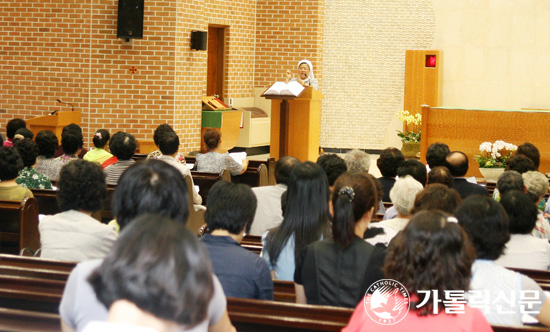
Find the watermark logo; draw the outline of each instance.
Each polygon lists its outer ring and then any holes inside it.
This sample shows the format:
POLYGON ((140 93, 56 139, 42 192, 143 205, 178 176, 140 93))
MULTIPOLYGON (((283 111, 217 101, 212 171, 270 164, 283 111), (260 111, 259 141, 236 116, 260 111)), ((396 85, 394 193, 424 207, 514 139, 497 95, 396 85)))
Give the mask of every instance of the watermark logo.
POLYGON ((400 283, 392 279, 382 279, 372 284, 367 291, 364 298, 364 307, 367 314, 374 322, 383 325, 392 325, 398 323, 407 315, 410 305, 410 298, 407 289, 400 283))

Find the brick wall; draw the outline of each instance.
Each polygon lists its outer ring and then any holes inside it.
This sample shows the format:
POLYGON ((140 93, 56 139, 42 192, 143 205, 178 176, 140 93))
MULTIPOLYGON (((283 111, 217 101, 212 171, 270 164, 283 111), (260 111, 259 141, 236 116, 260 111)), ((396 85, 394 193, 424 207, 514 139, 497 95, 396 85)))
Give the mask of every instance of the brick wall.
POLYGON ((297 72, 296 68, 298 61, 306 58, 313 62, 315 76, 322 87, 323 67, 323 48, 324 0, 303 1, 301 2, 285 0, 279 1, 257 0, 256 58, 255 75, 255 87, 267 87, 273 82, 283 80, 286 70, 291 69, 297 72))
POLYGON ((116 37, 117 1, 100 0, 76 2, 71 0, 2 0, 0 8, 0 122, 2 127, 13 117, 30 118, 48 113, 56 109, 70 110, 55 103, 57 98, 73 103, 76 110, 82 111, 82 124, 87 146, 95 129, 105 128, 113 132, 120 130, 131 132, 139 139, 150 139, 157 124, 170 122, 179 134, 184 152, 198 149, 200 141, 201 96, 206 92, 206 52, 190 51, 191 29, 207 30, 209 23, 227 27, 226 42, 226 70, 227 84, 225 94, 229 97, 252 96, 255 28, 255 9, 253 0, 220 1, 145 1, 144 26, 144 40, 133 40, 129 46, 116 37))

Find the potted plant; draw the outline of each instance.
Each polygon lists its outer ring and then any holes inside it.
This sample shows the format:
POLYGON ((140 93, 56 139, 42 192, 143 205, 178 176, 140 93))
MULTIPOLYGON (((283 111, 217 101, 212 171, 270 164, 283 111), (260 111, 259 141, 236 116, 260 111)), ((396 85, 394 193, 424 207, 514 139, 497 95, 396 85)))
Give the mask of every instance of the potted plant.
POLYGON ((475 161, 478 163, 481 174, 485 177, 486 180, 495 182, 504 171, 507 161, 512 157, 513 153, 517 150, 517 146, 500 140, 498 140, 493 143, 489 142, 483 142, 479 148, 481 154, 474 156, 475 161))
POLYGON ((403 145, 401 151, 405 157, 417 157, 420 151, 420 147, 421 131, 419 127, 421 125, 422 117, 421 113, 411 114, 406 110, 402 110, 397 113, 399 120, 403 122, 404 126, 404 131, 397 130, 398 134, 397 135, 401 138, 403 145))

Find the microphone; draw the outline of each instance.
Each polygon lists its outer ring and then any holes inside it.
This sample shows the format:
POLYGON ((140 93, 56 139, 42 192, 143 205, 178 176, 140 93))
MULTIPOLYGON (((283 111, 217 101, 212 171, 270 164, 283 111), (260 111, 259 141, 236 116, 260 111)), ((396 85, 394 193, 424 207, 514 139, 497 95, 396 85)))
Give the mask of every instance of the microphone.
POLYGON ((59 110, 54 110, 54 111, 49 114, 51 115, 55 115, 58 111, 59 110))
POLYGON ((70 103, 66 102, 63 102, 59 99, 57 99, 57 101, 58 103, 67 104, 71 106, 72 107, 72 111, 74 111, 74 105, 70 103))

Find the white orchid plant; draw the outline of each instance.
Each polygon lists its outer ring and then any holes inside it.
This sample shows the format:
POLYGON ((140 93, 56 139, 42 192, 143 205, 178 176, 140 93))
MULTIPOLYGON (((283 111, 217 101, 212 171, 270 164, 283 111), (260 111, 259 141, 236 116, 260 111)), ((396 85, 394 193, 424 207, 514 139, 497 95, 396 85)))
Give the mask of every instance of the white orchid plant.
POLYGON ((498 140, 493 143, 489 142, 483 142, 479 148, 481 155, 474 156, 474 158, 479 165, 479 167, 488 168, 504 168, 508 160, 512 157, 513 153, 517 150, 517 146, 513 144, 505 142, 501 140, 498 140))
POLYGON ((409 126, 413 125, 417 127, 421 125, 422 115, 419 113, 414 114, 410 114, 408 110, 402 110, 397 113, 399 119, 403 122, 405 126, 405 130, 401 131, 397 130, 398 134, 397 135, 405 142, 420 142, 421 134, 421 130, 419 129, 416 131, 412 130, 409 126))

